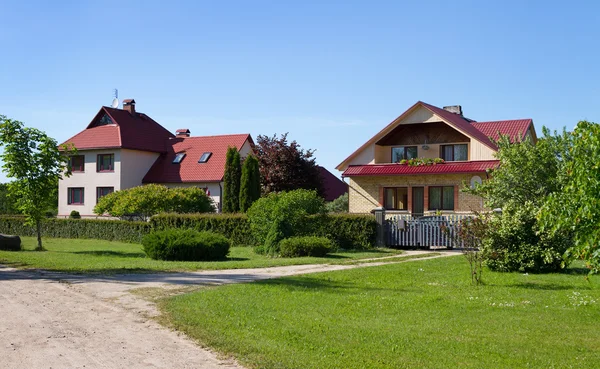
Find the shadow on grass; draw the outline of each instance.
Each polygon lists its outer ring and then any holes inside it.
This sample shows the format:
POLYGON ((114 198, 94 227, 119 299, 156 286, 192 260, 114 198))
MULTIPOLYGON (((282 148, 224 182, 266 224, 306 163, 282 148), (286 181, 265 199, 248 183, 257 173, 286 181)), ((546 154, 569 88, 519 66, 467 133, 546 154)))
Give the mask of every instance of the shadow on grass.
MULTIPOLYGON (((565 285, 554 283, 533 283, 529 282, 527 283, 517 283, 506 286, 509 287, 513 287, 526 289, 537 290, 547 290, 551 291, 570 290, 574 288, 572 285, 565 285)), ((583 288, 578 286, 577 288, 579 289, 583 288)))
POLYGON ((321 292, 334 293, 363 293, 367 291, 382 291, 405 292, 409 290, 398 288, 387 288, 367 287, 350 282, 335 281, 328 279, 304 277, 284 277, 280 278, 260 280, 255 283, 259 284, 282 287, 291 291, 308 290, 317 290, 321 292))
POLYGON ((126 252, 118 251, 100 250, 95 251, 72 251, 67 253, 77 254, 97 256, 106 256, 124 258, 144 258, 147 256, 143 253, 139 252, 126 252))
POLYGON ((590 271, 590 269, 583 267, 570 267, 563 272, 563 274, 574 275, 589 275, 590 271))

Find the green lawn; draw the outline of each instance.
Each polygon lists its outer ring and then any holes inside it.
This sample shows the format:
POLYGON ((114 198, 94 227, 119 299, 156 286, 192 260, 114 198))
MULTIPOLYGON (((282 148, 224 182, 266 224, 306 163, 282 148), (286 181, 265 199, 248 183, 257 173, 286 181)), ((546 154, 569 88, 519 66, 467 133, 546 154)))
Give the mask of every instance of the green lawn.
POLYGON ((32 251, 36 244, 35 238, 22 237, 24 252, 0 251, 0 264, 4 264, 19 267, 34 268, 77 273, 114 273, 137 272, 166 271, 186 271, 208 269, 221 269, 252 268, 287 265, 329 263, 345 263, 364 258, 380 257, 398 254, 398 250, 382 249, 360 252, 341 252, 332 254, 324 258, 305 257, 301 258, 272 258, 255 254, 250 247, 231 247, 229 258, 224 261, 202 262, 185 262, 157 261, 146 257, 142 250, 142 245, 98 240, 76 239, 43 239, 43 245, 49 251, 43 252, 32 251))
POLYGON ((600 368, 600 285, 596 277, 587 282, 581 270, 571 270, 571 274, 526 275, 484 272, 485 286, 475 287, 470 285, 468 265, 461 256, 262 281, 253 283, 206 288, 190 294, 167 298, 160 301, 164 323, 169 324, 222 353, 233 355, 245 365, 257 368, 568 368, 600 368))

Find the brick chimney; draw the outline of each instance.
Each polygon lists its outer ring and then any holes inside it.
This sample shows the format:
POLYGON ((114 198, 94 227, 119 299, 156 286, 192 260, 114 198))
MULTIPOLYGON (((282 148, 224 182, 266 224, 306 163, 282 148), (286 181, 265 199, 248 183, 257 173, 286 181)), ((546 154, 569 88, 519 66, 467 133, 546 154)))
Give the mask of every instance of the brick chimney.
POLYGON ((191 132, 190 131, 189 129, 185 128, 181 129, 177 129, 176 132, 176 136, 177 138, 181 138, 190 137, 191 132))
POLYGON ((460 115, 461 116, 463 115, 462 108, 460 105, 454 105, 452 106, 444 106, 443 109, 449 112, 460 115))
POLYGON ((127 99, 123 100, 123 110, 128 111, 130 114, 135 116, 136 112, 135 105, 135 100, 133 99, 127 99))

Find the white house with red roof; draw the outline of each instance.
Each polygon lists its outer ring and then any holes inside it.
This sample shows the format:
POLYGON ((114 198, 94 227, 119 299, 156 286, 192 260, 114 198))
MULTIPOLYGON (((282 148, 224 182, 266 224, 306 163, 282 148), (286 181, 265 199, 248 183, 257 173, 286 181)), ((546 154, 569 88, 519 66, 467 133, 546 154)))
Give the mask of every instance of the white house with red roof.
POLYGON ((510 136, 514 141, 529 137, 535 142, 537 138, 532 119, 478 122, 465 117, 460 106, 449 106, 441 108, 419 101, 366 142, 337 166, 344 178, 349 178, 349 212, 354 213, 367 213, 378 207, 383 207, 391 213, 403 213, 420 215, 441 211, 445 213, 466 213, 483 210, 482 198, 459 191, 464 184, 471 185, 486 179, 490 170, 498 166, 499 162, 494 155, 498 149, 494 142, 500 134, 510 136), (420 158, 422 162, 431 159, 443 159, 442 163, 423 165, 408 165, 406 160, 420 158))
POLYGON ((203 188, 215 203, 216 207, 220 210, 226 152, 229 147, 236 147, 243 158, 252 152, 254 144, 250 134, 242 134, 192 137, 188 129, 178 129, 174 135, 147 115, 136 111, 134 99, 123 100, 123 109, 119 109, 103 106, 85 129, 63 143, 74 145, 78 153, 70 158, 72 176, 62 179, 59 183, 59 217, 69 215, 71 211, 75 210, 85 217, 95 216, 93 210, 99 198, 111 192, 151 183, 163 184, 169 187, 180 186, 194 186, 203 188))

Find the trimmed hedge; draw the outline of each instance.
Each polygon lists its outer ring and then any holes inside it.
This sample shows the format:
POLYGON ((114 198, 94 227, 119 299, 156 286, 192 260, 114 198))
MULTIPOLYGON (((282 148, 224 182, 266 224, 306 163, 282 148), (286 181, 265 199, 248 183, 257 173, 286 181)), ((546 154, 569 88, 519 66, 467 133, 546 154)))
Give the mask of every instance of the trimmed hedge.
POLYGON ((210 231, 224 236, 230 239, 233 244, 238 245, 253 245, 254 241, 250 229, 248 218, 243 214, 180 214, 168 213, 153 216, 150 221, 151 226, 153 230, 163 230, 171 228, 178 228, 193 229, 199 231, 210 231))
MULTIPOLYGON (((199 231, 211 231, 229 238, 234 245, 255 245, 256 243, 252 235, 247 217, 243 214, 162 214, 151 217, 150 222, 137 222, 114 220, 90 219, 47 219, 42 224, 42 235, 46 237, 63 238, 84 238, 135 243, 141 243, 142 237, 152 230, 163 230, 171 228, 179 228, 192 229, 199 231)), ((333 241, 336 248, 347 249, 369 249, 375 246, 377 225, 373 216, 365 215, 336 214, 321 216, 309 216, 303 230, 298 233, 303 236, 315 236, 326 237, 333 241)), ((25 225, 25 218, 16 216, 0 216, 0 233, 28 236, 36 236, 34 227, 25 225)))
POLYGON ((377 233, 377 224, 374 217, 367 215, 345 214, 329 214, 325 216, 311 216, 303 235, 310 235, 326 237, 332 240, 337 248, 344 249, 369 249, 374 247, 376 243, 377 233))
POLYGON ((151 258, 156 260, 177 261, 203 261, 224 260, 229 252, 230 242, 227 238, 221 235, 210 232, 200 232, 190 229, 169 229, 165 230, 153 232, 143 237, 142 242, 144 252, 151 258))
POLYGON ((331 240, 325 237, 305 236, 303 237, 292 237, 282 240, 279 244, 281 257, 299 257, 306 256, 323 257, 330 252, 333 251, 333 244, 331 240))
MULTIPOLYGON (((44 237, 63 238, 82 238, 135 243, 140 243, 144 235, 150 232, 150 224, 145 222, 135 222, 115 220, 87 219, 46 219, 42 224, 42 234, 44 237)), ((35 228, 25 224, 25 217, 0 217, 0 233, 34 237, 36 234, 35 228)))

